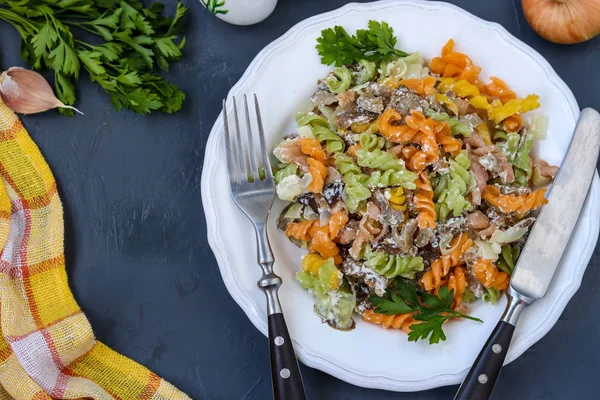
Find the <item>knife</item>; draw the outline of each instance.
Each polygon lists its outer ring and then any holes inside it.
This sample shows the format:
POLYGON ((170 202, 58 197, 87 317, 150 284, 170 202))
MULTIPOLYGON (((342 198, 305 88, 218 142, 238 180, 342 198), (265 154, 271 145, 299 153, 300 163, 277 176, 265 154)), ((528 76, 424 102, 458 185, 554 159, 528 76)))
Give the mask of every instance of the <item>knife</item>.
POLYGON ((482 400, 490 398, 507 353, 519 316, 524 309, 538 299, 544 297, 565 250, 582 209, 594 175, 600 147, 600 114, 591 108, 587 108, 582 111, 569 148, 549 193, 549 203, 541 209, 516 265, 507 294, 508 302, 507 307, 499 322, 488 339, 458 391, 454 400, 482 400))

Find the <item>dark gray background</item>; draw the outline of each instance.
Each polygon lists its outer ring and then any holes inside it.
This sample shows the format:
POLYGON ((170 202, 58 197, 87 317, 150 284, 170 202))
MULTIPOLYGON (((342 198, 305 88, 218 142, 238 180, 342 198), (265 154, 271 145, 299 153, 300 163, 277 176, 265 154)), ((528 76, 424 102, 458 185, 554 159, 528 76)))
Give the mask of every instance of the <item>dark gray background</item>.
MULTIPOLYGON (((190 8, 184 59, 167 73, 170 80, 184 89, 188 96, 183 109, 175 115, 139 116, 129 112, 115 112, 101 89, 84 78, 79 85, 77 106, 87 114, 83 117, 66 118, 53 111, 43 115, 22 117, 24 123, 54 171, 65 210, 67 266, 74 294, 89 318, 99 340, 148 367, 197 399, 269 399, 271 391, 267 343, 227 293, 206 239, 204 215, 201 207, 200 184, 205 142, 220 109, 220 101, 261 49, 301 20, 348 3, 342 0, 280 0, 275 12, 263 23, 250 27, 231 26, 212 17, 194 0, 187 1, 190 8)), ((600 255, 597 247, 581 287, 549 334, 503 371, 494 399, 598 399, 596 370, 600 352, 600 289, 600 255)), ((581 107, 600 108, 598 74, 600 39, 573 46, 552 45, 536 35, 526 22, 519 1, 466 0, 453 2, 483 19, 497 22, 545 56, 574 93, 581 107)), ((358 388, 310 368, 302 368, 309 399, 451 399, 457 387, 447 387, 418 393, 404 394, 358 388)), ((18 34, 9 26, 0 21, 1 66, 23 65, 18 54, 18 34)))

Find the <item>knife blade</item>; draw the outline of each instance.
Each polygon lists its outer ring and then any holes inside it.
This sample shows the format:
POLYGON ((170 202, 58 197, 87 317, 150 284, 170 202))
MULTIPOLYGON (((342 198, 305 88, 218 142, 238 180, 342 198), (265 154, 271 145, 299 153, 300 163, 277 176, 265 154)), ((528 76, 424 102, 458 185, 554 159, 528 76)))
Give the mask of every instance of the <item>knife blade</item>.
POLYGON ((595 171, 600 148, 600 114, 591 108, 587 108, 582 111, 569 148, 548 195, 549 203, 542 207, 516 265, 507 294, 508 304, 504 314, 485 344, 456 395, 454 400, 482 400, 489 399, 504 362, 518 319, 523 309, 545 295, 565 251, 586 199, 595 171))
POLYGON ((600 113, 590 108, 582 110, 572 141, 554 182, 550 189, 548 197, 548 204, 543 206, 535 222, 517 263, 511 281, 511 287, 517 292, 531 299, 538 299, 544 296, 550 284, 564 252, 582 209, 593 178, 600 149, 600 113))

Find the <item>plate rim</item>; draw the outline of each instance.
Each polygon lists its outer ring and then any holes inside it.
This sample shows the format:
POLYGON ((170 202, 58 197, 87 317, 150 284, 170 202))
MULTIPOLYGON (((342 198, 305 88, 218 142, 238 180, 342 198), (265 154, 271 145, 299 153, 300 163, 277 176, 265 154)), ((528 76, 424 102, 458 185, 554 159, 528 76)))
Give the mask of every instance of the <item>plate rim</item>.
MULTIPOLYGON (((484 20, 453 4, 434 1, 402 0, 381 0, 369 3, 350 3, 337 9, 311 17, 299 22, 261 50, 249 65, 242 76, 228 93, 228 98, 234 93, 240 92, 255 71, 280 47, 294 40, 302 31, 310 26, 338 18, 352 11, 378 10, 399 5, 413 6, 425 10, 448 10, 470 19, 484 28, 493 30, 509 44, 526 53, 545 73, 548 79, 565 97, 576 121, 579 113, 579 107, 572 92, 554 70, 547 60, 534 49, 514 36, 498 23, 484 20)), ((217 261, 222 278, 229 293, 259 331, 268 336, 267 323, 266 318, 257 310, 238 284, 230 266, 225 244, 219 236, 219 221, 211 194, 211 185, 216 165, 216 158, 205 156, 215 153, 223 127, 221 112, 212 128, 207 142, 202 172, 201 187, 202 201, 206 219, 208 241, 217 261)), ((310 353, 294 339, 293 341, 299 360, 307 366, 321 370, 333 376, 358 386, 395 391, 416 391, 460 383, 468 369, 450 374, 439 374, 425 379, 413 380, 398 380, 380 376, 373 376, 356 373, 320 355, 310 353)), ((512 362, 548 333, 558 320, 570 300, 580 287, 584 273, 595 248, 600 230, 600 205, 591 210, 592 216, 597 216, 588 220, 588 238, 578 263, 572 267, 573 272, 571 280, 555 301, 548 318, 535 329, 516 342, 512 342, 505 364, 512 362)), ((587 201, 599 205, 600 181, 597 171, 587 201)))

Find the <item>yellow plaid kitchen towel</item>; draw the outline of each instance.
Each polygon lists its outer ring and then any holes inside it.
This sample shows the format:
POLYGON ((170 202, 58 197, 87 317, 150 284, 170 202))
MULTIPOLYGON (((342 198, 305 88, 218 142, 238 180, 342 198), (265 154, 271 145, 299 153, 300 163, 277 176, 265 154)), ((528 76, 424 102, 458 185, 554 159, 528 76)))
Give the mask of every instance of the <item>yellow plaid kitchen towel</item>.
POLYGON ((95 339, 90 324, 73 297, 68 286, 63 246, 64 229, 62 205, 58 195, 56 183, 48 165, 16 115, 0 101, 0 256, 0 399, 34 400, 47 399, 190 399, 186 395, 142 366, 110 349, 95 339))

